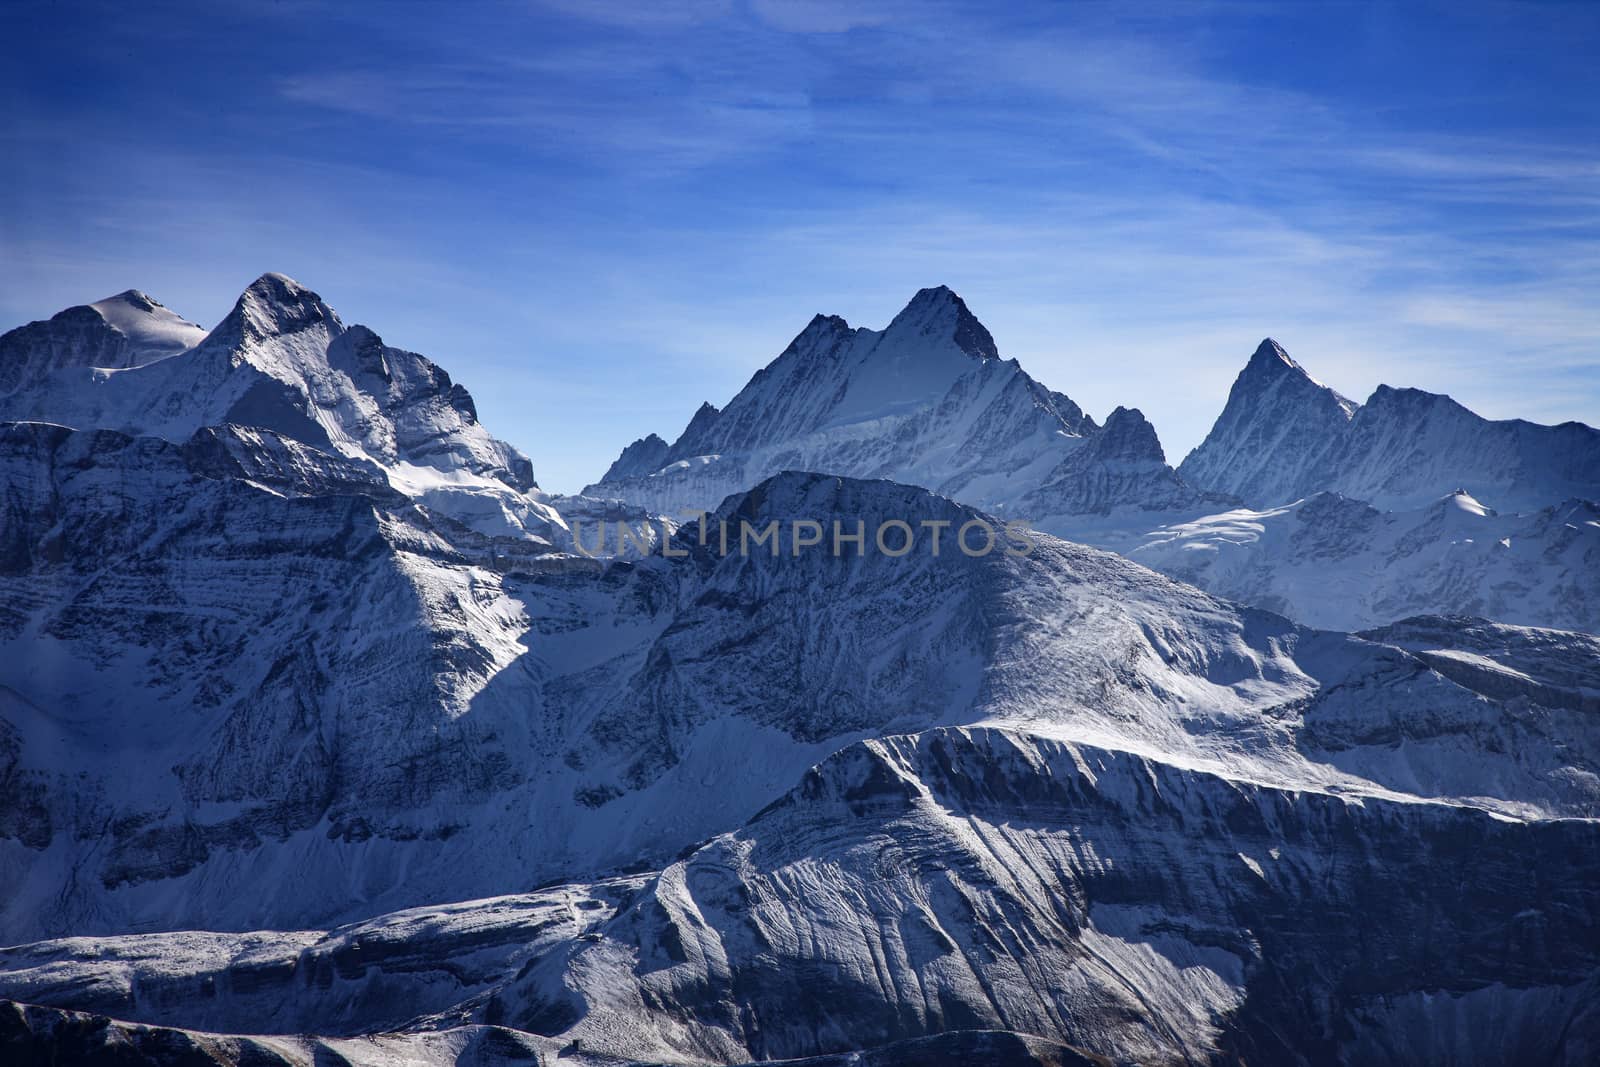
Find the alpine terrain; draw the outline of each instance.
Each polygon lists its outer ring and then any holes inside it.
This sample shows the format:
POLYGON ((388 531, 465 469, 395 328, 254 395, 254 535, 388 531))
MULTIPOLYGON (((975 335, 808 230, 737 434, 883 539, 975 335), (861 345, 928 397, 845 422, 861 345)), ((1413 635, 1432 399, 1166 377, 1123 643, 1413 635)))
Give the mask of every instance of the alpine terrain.
POLYGON ((643 437, 579 498, 543 494, 528 459, 480 426, 470 394, 435 364, 343 321, 310 289, 269 273, 208 333, 133 291, 0 336, 0 1060, 19 1063, 420 1064, 1588 1064, 1600 1059, 1600 656, 1594 430, 1484 422, 1440 397, 1389 390, 1359 409, 1265 344, 1241 376, 1216 431, 1176 472, 1136 408, 1095 420, 1021 371, 950 289, 925 289, 881 332, 819 316, 724 408, 703 407, 676 442, 643 437), (633 526, 637 539, 593 548, 583 532, 601 522, 633 526), (1420 453, 1408 464, 1392 455, 1408 424, 1420 453))

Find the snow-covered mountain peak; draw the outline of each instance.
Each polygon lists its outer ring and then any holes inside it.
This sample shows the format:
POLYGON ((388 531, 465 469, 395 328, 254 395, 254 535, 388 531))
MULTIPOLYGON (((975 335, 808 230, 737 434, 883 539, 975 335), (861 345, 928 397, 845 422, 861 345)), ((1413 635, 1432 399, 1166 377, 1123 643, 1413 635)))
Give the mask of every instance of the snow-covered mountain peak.
POLYGON ((320 304, 321 299, 318 295, 289 276, 280 272, 268 271, 259 276, 246 288, 241 296, 249 298, 281 303, 295 303, 309 300, 320 304))
POLYGON ((1299 471, 1322 456, 1340 437, 1360 406, 1315 379, 1270 337, 1260 343, 1230 389, 1227 403, 1207 437, 1178 467, 1180 475, 1204 489, 1240 496, 1252 503, 1281 504, 1299 497, 1299 471))
POLYGON ((657 463, 647 474, 667 464, 716 451, 720 444, 715 438, 716 428, 722 411, 708 401, 703 401, 681 434, 657 463))
MULTIPOLYGON (((857 328, 838 315, 815 314, 774 361, 756 372, 742 391, 723 410, 704 402, 656 469, 737 453, 748 453, 817 434, 855 434, 860 427, 876 427, 870 432, 881 433, 888 424, 939 400, 960 378, 997 356, 991 336, 958 296, 944 286, 919 291, 884 330, 857 328)), ((701 506, 714 506, 725 494, 748 485, 730 482, 700 501, 701 506)), ((622 480, 608 471, 606 482, 622 480)), ((630 476, 641 476, 625 464, 630 476)))
POLYGON ((1257 388, 1266 388, 1275 383, 1286 383, 1288 388, 1310 394, 1312 389, 1324 394, 1330 394, 1347 413, 1352 413, 1359 405, 1333 390, 1311 374, 1307 369, 1290 356, 1286 349, 1272 337, 1262 339, 1234 384, 1236 389, 1242 385, 1257 388))
MULTIPOLYGON (((993 338, 960 297, 945 285, 920 290, 884 331, 885 342, 909 336, 942 340, 952 340, 961 351, 976 359, 997 359, 999 354, 993 338)), ((893 348, 892 342, 885 347, 893 348)))
POLYGON ((1443 393, 1380 384, 1362 406, 1315 380, 1270 338, 1262 342, 1230 391, 1228 402, 1207 438, 1185 459, 1178 472, 1198 487, 1237 495, 1254 507, 1278 507, 1328 488, 1386 509, 1413 510, 1425 507, 1460 485, 1501 509, 1537 510, 1570 496, 1600 499, 1600 432, 1577 422, 1545 427, 1522 420, 1486 420, 1443 393))
POLYGON ((206 330, 176 314, 141 291, 131 289, 101 300, 65 309, 48 319, 34 322, 0 335, 0 395, 11 393, 68 368, 97 368, 116 371, 157 362, 192 348, 206 336, 206 330))
POLYGON ((1418 420, 1433 417, 1455 421, 1481 422, 1482 418, 1448 395, 1411 387, 1398 387, 1380 383, 1369 397, 1364 406, 1368 410, 1368 419, 1395 418, 1418 420))
POLYGON ((231 341, 257 339, 296 332, 324 324, 330 337, 342 332, 344 328, 336 313, 315 293, 283 274, 269 272, 259 277, 244 290, 234 308, 213 333, 231 341))
POLYGON ((1286 350, 1273 338, 1269 337, 1263 339, 1252 355, 1245 368, 1245 372, 1257 377, 1281 374, 1287 371, 1305 371, 1288 354, 1286 350))
MULTIPOLYGON (((1104 431, 1066 395, 1048 389, 1029 376, 1016 361, 1001 358, 992 336, 955 292, 941 285, 919 291, 883 330, 855 328, 838 316, 818 315, 720 411, 705 404, 665 454, 650 438, 637 439, 585 495, 628 502, 664 514, 713 507, 780 470, 802 470, 913 483, 974 506, 1056 517, 1188 506, 1203 499, 1168 468, 1155 431, 1137 410, 1121 409, 1104 431)), ((1233 498, 1212 495, 1203 506, 1225 506, 1233 498)))
POLYGON ((1297 366, 1288 355, 1286 350, 1274 339, 1270 337, 1266 337, 1260 342, 1246 367, 1257 367, 1276 363, 1291 367, 1297 366))
POLYGON ((346 327, 319 294, 280 273, 266 273, 249 285, 220 324, 197 344, 155 359, 139 359, 133 343, 181 320, 135 289, 0 337, 0 420, 41 420, 85 430, 107 429, 183 442, 205 427, 254 427, 344 460, 377 465, 391 486, 429 508, 484 533, 558 538, 562 520, 542 501, 528 458, 484 431, 469 393, 436 364, 418 354, 389 346, 365 326, 346 327))
POLYGON ((1463 488, 1459 488, 1441 498, 1433 506, 1433 510, 1445 512, 1459 512, 1478 517, 1492 517, 1497 514, 1496 510, 1479 501, 1463 488))
POLYGON ((197 345, 206 335, 204 328, 183 318, 140 290, 130 289, 89 305, 110 327, 127 339, 128 365, 135 366, 171 356, 197 345))
POLYGON ((813 355, 805 372, 826 371, 834 381, 823 381, 827 409, 820 421, 811 427, 838 426, 903 415, 920 406, 937 401, 959 379, 979 365, 999 358, 992 336, 955 293, 944 286, 920 290, 883 331, 850 330, 842 318, 828 319, 824 330, 810 339, 813 355))
POLYGON ((1152 460, 1157 463, 1165 463, 1164 452, 1155 429, 1139 409, 1118 406, 1108 417, 1100 433, 1090 438, 1088 447, 1093 448, 1100 459, 1152 460))
POLYGON ((814 520, 819 516, 834 516, 847 527, 861 519, 868 531, 875 531, 878 523, 893 520, 915 525, 923 519, 948 519, 957 523, 980 516, 978 511, 917 486, 885 480, 868 480, 789 469, 773 475, 745 492, 729 496, 714 514, 732 523, 742 519, 758 525, 771 521, 814 520))
MULTIPOLYGON (((791 344, 791 348, 802 346, 807 340, 825 336, 832 336, 848 334, 853 330, 842 316, 819 313, 815 314, 806 326, 791 344)), ((702 404, 702 408, 712 406, 707 402, 702 404)))
POLYGON ((143 291, 136 289, 129 289, 88 305, 97 311, 112 326, 131 336, 150 329, 153 324, 180 324, 188 330, 192 339, 187 348, 204 336, 205 331, 197 325, 181 318, 143 291))
POLYGON ((627 446, 607 471, 602 480, 613 481, 624 478, 649 475, 662 466, 670 449, 670 445, 656 433, 650 433, 646 437, 638 439, 627 446))
MULTIPOLYGON (((789 366, 796 383, 824 376, 832 372, 850 351, 858 336, 874 339, 879 335, 874 331, 853 328, 840 316, 817 313, 788 344, 773 365, 758 371, 752 382, 764 376, 777 365, 789 366)), ((707 401, 701 404, 694 417, 695 421, 702 421, 721 413, 719 408, 707 401)), ((870 340, 864 347, 871 348, 870 340)))

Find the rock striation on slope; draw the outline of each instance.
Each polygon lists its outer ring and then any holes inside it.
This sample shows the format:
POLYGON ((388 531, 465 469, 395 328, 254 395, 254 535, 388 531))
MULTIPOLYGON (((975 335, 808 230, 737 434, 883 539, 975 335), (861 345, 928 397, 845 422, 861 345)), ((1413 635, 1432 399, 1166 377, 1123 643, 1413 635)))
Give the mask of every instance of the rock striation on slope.
MULTIPOLYGON (((716 837, 656 873, 596 885, 404 913, 328 933, 106 937, 17 947, 0 956, 0 994, 174 1025, 317 1033, 341 1051, 376 1018, 394 1029, 385 1038, 425 1063, 492 1026, 532 1050, 579 1063, 727 1064, 901 1049, 936 1056, 972 1032, 1030 1034, 1108 1063, 1585 1064, 1600 1050, 1600 824, 1592 820, 1515 821, 1455 803, 1356 798, 1250 783, 1154 758, 1010 730, 945 728, 851 744, 805 773, 798 784, 734 832, 716 837)), ((986 1044, 968 1062, 1031 1062, 1032 1050, 1002 1044, 1008 1058, 985 1059, 986 1044)))

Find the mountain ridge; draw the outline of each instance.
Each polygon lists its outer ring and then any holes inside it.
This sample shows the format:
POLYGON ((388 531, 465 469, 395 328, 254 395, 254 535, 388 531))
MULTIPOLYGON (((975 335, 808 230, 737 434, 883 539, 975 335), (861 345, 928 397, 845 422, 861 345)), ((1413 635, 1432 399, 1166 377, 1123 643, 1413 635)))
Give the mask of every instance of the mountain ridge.
POLYGON ((1142 424, 1141 469, 1101 462, 1136 457, 1080 447, 1103 429, 1066 395, 1043 387, 1014 360, 1002 359, 992 336, 957 294, 942 285, 919 291, 882 331, 852 327, 840 317, 817 314, 774 361, 761 368, 723 409, 705 404, 664 454, 640 438, 585 495, 616 497, 665 514, 704 509, 782 469, 805 469, 857 477, 881 477, 919 484, 980 507, 1011 513, 1024 497, 1053 514, 1106 514, 1120 510, 1226 504, 1231 498, 1194 491, 1169 468, 1144 418, 1121 424, 1125 433, 1142 424))
POLYGON ((1446 395, 1380 384, 1364 404, 1357 405, 1315 379, 1270 338, 1262 342, 1233 385, 1227 403, 1206 438, 1179 464, 1178 473, 1198 486, 1237 496, 1253 507, 1278 507, 1321 491, 1333 491, 1391 510, 1419 508, 1458 487, 1502 510, 1535 510, 1574 497, 1600 501, 1600 431, 1576 421, 1548 427, 1521 419, 1487 420, 1446 395))
MULTIPOLYGON (((239 425, 269 430, 323 452, 382 467, 390 483, 428 505, 486 533, 537 537, 554 546, 565 538, 564 522, 542 499, 529 459, 480 427, 470 394, 427 358, 389 345, 365 326, 346 326, 320 296, 282 274, 268 273, 250 283, 221 322, 190 348, 107 376, 75 358, 0 397, 0 419, 53 421, 83 429, 106 429, 182 442, 204 427, 239 425)), ((1 369, 38 364, 38 351, 52 351, 49 335, 36 323, 0 337, 1 369)))
POLYGON ((199 343, 207 331, 173 313, 139 290, 131 289, 99 301, 62 310, 47 320, 35 321, 0 335, 0 397, 16 391, 27 382, 67 368, 99 368, 115 371, 141 366, 181 353, 199 343))

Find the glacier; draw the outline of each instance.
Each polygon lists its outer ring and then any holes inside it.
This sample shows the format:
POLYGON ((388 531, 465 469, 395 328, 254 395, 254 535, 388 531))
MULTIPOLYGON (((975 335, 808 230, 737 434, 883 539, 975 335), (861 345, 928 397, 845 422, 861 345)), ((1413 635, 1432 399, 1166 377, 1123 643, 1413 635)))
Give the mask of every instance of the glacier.
POLYGON ((1326 491, 1280 507, 1257 510, 1242 508, 1169 524, 1150 531, 1126 550, 1129 558, 1228 598, 1289 614, 1309 624, 1339 629, 1359 629, 1423 614, 1474 616, 1531 626, 1600 633, 1600 504, 1573 498, 1529 513, 1502 515, 1459 490, 1415 510, 1382 511, 1364 502, 1326 491))

